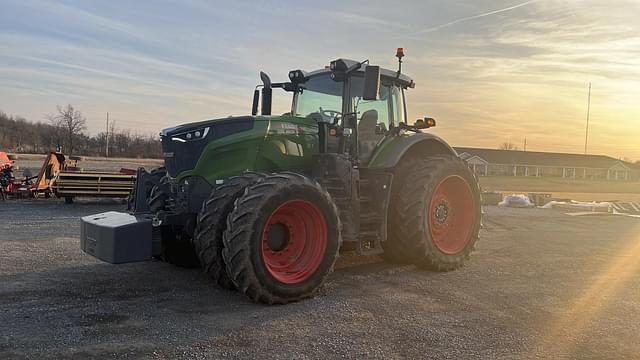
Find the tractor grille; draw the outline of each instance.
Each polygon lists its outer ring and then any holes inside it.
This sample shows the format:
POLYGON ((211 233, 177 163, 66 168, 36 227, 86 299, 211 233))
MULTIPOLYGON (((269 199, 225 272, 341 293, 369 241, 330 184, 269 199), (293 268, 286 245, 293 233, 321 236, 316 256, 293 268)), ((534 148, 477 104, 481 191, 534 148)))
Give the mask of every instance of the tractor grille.
POLYGON ((212 120, 183 125, 165 132, 161 133, 162 148, 164 156, 165 166, 169 175, 175 177, 184 171, 189 170, 194 168, 204 149, 209 142, 237 133, 253 129, 253 123, 254 119, 251 117, 239 117, 237 118, 229 118, 217 120, 212 120), (203 138, 184 141, 185 138, 184 134, 206 128, 210 128, 203 138))

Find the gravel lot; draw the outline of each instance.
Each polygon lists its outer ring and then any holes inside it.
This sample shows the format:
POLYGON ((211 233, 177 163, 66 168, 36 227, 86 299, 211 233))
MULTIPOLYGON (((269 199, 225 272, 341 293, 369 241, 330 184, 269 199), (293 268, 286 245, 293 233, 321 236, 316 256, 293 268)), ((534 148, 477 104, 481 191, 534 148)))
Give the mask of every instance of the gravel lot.
POLYGON ((369 264, 343 267, 332 275, 318 298, 284 306, 255 305, 236 293, 219 290, 198 270, 181 269, 156 261, 114 266, 97 261, 79 250, 79 216, 124 207, 117 202, 80 200, 71 206, 53 199, 0 203, 0 358, 167 358, 358 358, 613 358, 637 358, 640 350, 640 219, 610 216, 571 217, 555 210, 486 208, 485 227, 478 249, 466 267, 450 273, 431 273, 375 261, 369 264))

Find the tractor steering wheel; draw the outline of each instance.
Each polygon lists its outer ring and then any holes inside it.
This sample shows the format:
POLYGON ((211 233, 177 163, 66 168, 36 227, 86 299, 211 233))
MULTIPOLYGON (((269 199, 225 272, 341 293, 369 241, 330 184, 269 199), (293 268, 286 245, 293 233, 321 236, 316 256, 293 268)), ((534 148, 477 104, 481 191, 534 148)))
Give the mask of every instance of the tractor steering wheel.
POLYGON ((338 122, 338 118, 343 114, 341 112, 333 110, 325 110, 320 107, 319 110, 324 122, 326 122, 331 124, 335 124, 338 122))

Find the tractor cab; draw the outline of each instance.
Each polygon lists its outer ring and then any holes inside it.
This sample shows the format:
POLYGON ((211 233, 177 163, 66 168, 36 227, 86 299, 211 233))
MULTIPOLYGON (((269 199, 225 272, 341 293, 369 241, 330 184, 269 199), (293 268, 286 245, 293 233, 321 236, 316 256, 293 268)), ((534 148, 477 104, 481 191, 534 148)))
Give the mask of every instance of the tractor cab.
MULTIPOLYGON (((345 59, 337 59, 324 69, 308 72, 301 70, 293 70, 289 72, 290 83, 272 83, 266 74, 260 73, 263 81, 262 90, 262 115, 271 115, 272 88, 280 88, 293 93, 290 115, 314 119, 318 123, 320 136, 320 153, 347 153, 360 165, 366 166, 372 157, 377 147, 387 135, 394 133, 394 129, 406 127, 407 119, 404 92, 407 88, 412 88, 416 85, 413 80, 400 72, 369 65, 368 61, 361 62, 345 59)), ((257 114, 260 92, 254 91, 253 114, 257 114)), ((398 59, 402 58, 403 54, 399 48, 398 59)))

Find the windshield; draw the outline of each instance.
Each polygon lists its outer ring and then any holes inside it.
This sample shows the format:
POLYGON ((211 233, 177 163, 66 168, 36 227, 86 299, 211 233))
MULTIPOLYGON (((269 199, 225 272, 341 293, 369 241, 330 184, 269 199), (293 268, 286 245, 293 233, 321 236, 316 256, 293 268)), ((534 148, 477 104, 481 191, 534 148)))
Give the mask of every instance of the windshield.
POLYGON ((329 121, 338 117, 342 111, 342 103, 343 83, 334 81, 327 74, 325 75, 311 77, 308 81, 300 85, 301 91, 297 93, 293 111, 296 116, 309 116, 322 118, 325 121, 329 121))

